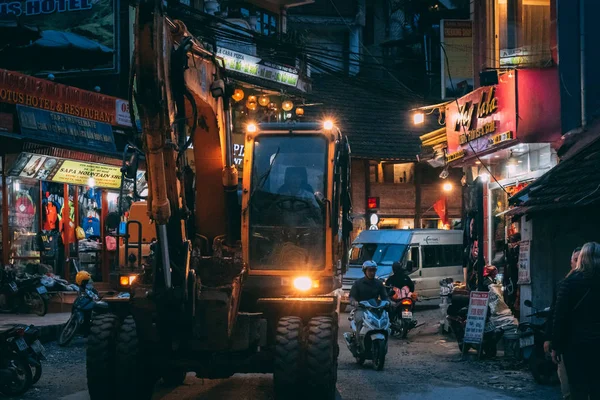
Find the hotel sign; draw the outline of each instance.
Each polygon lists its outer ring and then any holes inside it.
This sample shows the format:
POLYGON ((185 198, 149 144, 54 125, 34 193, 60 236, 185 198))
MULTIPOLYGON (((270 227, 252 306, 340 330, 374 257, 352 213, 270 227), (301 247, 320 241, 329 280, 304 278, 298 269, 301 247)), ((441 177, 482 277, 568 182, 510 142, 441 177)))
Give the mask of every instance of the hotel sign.
POLYGON ((267 62, 257 57, 241 53, 228 49, 220 47, 217 52, 218 56, 224 59, 225 69, 264 79, 285 85, 296 87, 298 83, 299 75, 298 70, 294 68, 267 62))

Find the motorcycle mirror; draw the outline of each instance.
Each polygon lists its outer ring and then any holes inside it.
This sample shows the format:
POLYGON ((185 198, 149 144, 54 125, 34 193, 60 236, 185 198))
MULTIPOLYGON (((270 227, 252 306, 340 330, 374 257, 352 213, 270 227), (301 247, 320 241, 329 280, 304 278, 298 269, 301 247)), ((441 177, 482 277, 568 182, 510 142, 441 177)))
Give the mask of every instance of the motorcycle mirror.
POLYGON ((126 178, 131 179, 136 179, 139 162, 139 156, 137 151, 132 151, 125 162, 123 167, 126 178))
POLYGON ((532 308, 533 306, 532 302, 529 300, 525 300, 524 303, 525 306, 532 308))

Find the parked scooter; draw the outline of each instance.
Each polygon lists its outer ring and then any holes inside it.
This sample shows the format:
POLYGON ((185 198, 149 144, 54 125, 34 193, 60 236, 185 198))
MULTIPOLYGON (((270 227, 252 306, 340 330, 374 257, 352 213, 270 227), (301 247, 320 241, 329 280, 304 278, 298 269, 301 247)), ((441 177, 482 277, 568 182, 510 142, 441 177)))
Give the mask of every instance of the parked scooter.
POLYGON ((344 337, 347 345, 359 365, 363 365, 366 360, 372 360, 374 365, 375 369, 379 371, 383 369, 388 346, 388 339, 390 332, 390 321, 387 309, 389 305, 389 301, 377 301, 373 299, 368 301, 363 301, 359 303, 359 308, 364 311, 363 323, 360 332, 357 332, 357 328, 354 318, 355 309, 351 313, 349 319, 352 331, 344 333, 344 337))
POLYGON ((398 334, 402 338, 406 338, 410 330, 417 326, 417 320, 413 318, 413 311, 416 293, 411 293, 409 288, 406 286, 402 288, 390 287, 388 289, 388 293, 391 300, 390 312, 391 334, 398 334))
POLYGON ((108 307, 106 302, 100 301, 100 297, 96 293, 91 285, 87 285, 85 289, 80 291, 72 307, 72 313, 68 321, 63 327, 59 336, 58 343, 61 346, 65 346, 70 342, 77 332, 81 332, 85 338, 88 336, 91 325, 92 314, 95 309, 107 309, 108 307))
POLYGON ((547 322, 550 312, 550 307, 540 310, 536 309, 530 300, 525 300, 524 305, 533 309, 535 313, 526 316, 544 319, 543 323, 534 323, 524 322, 519 325, 520 345, 523 359, 528 361, 531 372, 534 378, 537 383, 546 385, 555 383, 558 379, 557 370, 557 366, 552 361, 550 355, 545 352, 543 347, 547 322))
POLYGON ((7 268, 0 268, 0 296, 4 298, 4 301, 0 302, 1 306, 0 312, 7 313, 20 313, 32 312, 39 316, 43 316, 47 313, 49 300, 46 287, 40 281, 40 277, 34 277, 22 279, 17 278, 15 272, 7 268))
POLYGON ((26 392, 30 386, 37 382, 40 378, 42 373, 41 360, 45 360, 43 353, 44 349, 38 339, 39 335, 39 330, 31 326, 18 325, 0 334, 0 392, 8 396, 17 396, 26 392))

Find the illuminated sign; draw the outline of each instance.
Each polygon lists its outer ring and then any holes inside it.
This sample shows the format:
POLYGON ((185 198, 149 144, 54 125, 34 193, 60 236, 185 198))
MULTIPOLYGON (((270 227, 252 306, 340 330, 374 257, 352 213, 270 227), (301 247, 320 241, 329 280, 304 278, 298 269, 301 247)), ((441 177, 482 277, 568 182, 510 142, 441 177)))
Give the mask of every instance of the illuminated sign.
POLYGON ((514 139, 514 136, 512 131, 508 131, 494 136, 489 140, 489 144, 492 145, 497 145, 504 142, 509 141, 514 139))
POLYGON ((226 69, 252 76, 272 81, 286 85, 296 87, 298 83, 298 71, 294 68, 266 62, 259 58, 224 48, 219 48, 217 52, 218 56, 223 58, 226 69))
POLYGON ((448 163, 459 159, 464 157, 465 155, 465 151, 463 150, 459 150, 459 151, 449 154, 446 157, 446 159, 448 163))
POLYGON ((378 209, 380 205, 380 201, 379 197, 368 197, 367 202, 367 208, 371 210, 376 209, 378 209))
POLYGON ((459 107, 459 116, 456 121, 455 126, 455 131, 460 131, 463 127, 469 130, 473 129, 477 122, 477 120, 490 116, 498 110, 498 101, 495 95, 495 87, 491 87, 488 92, 482 92, 479 102, 474 104, 471 100, 459 107))

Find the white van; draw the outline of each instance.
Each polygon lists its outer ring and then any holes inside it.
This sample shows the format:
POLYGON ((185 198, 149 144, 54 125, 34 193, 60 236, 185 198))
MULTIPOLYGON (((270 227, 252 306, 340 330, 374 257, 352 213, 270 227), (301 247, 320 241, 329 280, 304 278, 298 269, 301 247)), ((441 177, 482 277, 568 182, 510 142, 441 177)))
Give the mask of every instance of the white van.
POLYGON ((350 290, 355 280, 363 277, 362 264, 368 260, 374 260, 378 265, 377 278, 384 280, 392 274, 392 264, 397 261, 401 261, 411 271, 410 276, 415 283, 415 290, 421 298, 428 298, 439 297, 440 290, 439 283, 441 279, 450 277, 457 281, 463 281, 463 231, 459 230, 418 229, 414 230, 368 230, 361 232, 353 242, 349 258, 349 264, 342 281, 346 301, 350 290))

